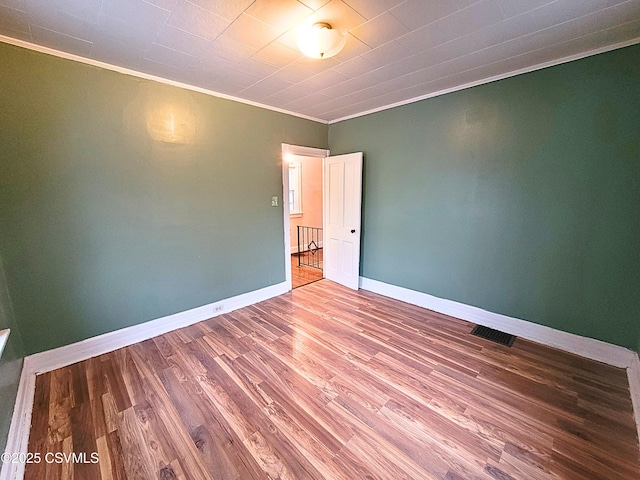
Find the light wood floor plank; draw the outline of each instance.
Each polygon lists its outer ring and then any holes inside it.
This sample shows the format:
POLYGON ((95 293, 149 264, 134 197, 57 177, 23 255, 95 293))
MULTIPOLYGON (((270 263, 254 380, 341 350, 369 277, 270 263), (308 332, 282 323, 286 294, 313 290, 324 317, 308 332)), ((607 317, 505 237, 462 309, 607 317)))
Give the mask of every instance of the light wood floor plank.
POLYGON ((281 296, 37 377, 29 450, 42 456, 98 453, 100 462, 56 462, 27 465, 25 479, 151 479, 395 479, 482 479, 487 480, 640 479, 640 450, 625 371, 518 338, 509 348, 470 335, 473 324, 364 291, 354 292, 323 279, 281 296))
MULTIPOLYGON (((298 255, 291 255, 292 287, 295 288, 317 281, 323 278, 323 270, 320 268, 316 268, 308 266, 304 266, 305 260, 302 261, 303 266, 298 266, 298 255)), ((322 248, 316 252, 316 256, 311 261, 307 260, 307 263, 311 263, 321 267, 322 263, 322 248)), ((302 257, 310 255, 306 253, 302 257)))

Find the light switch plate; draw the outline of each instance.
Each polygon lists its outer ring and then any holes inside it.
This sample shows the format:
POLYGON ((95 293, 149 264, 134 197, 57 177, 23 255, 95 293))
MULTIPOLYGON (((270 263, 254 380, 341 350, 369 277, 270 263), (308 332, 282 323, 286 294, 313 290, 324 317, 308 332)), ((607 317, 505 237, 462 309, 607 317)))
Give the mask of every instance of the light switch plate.
POLYGON ((271 201, 271 206, 273 207, 277 207, 278 205, 278 196, 272 196, 271 201))

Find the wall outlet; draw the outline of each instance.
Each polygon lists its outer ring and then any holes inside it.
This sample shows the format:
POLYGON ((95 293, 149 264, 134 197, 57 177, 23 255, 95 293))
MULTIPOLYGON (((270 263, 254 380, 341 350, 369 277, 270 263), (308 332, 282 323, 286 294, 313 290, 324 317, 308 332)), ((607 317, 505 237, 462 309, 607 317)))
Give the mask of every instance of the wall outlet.
POLYGON ((278 205, 278 196, 272 196, 271 201, 271 206, 273 207, 277 207, 278 205))
POLYGON ((223 304, 213 305, 213 312, 216 313, 222 312, 224 309, 224 308, 223 304))

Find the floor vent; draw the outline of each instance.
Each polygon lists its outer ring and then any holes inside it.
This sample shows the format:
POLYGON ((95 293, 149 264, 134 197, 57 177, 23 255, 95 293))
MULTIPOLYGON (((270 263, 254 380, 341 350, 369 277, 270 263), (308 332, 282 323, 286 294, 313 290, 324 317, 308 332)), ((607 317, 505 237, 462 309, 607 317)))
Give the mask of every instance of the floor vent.
POLYGON ((510 347, 513 343, 516 337, 512 335, 480 325, 478 325, 472 330, 471 334, 500 344, 505 345, 510 347))

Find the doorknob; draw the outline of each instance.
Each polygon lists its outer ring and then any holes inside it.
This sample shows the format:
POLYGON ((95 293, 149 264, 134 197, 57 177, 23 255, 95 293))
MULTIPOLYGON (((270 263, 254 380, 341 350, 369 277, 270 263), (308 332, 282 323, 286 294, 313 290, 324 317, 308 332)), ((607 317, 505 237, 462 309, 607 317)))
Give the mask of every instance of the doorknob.
POLYGON ((355 233, 355 231, 357 230, 353 229, 352 228, 351 233, 355 233))

